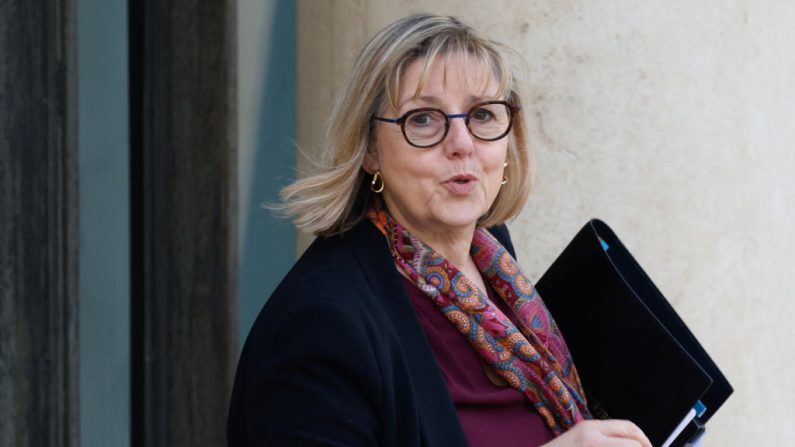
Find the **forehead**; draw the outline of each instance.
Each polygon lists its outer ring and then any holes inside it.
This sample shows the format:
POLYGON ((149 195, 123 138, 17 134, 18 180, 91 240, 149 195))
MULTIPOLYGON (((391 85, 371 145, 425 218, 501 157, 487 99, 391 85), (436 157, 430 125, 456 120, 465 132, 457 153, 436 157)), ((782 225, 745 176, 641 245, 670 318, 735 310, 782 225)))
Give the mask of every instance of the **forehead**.
POLYGON ((432 59, 421 57, 407 64, 399 74, 398 91, 392 97, 394 102, 393 107, 397 109, 403 104, 422 97, 433 97, 440 98, 448 95, 495 99, 505 97, 505 91, 501 86, 494 69, 485 61, 475 56, 466 54, 441 54, 432 59))

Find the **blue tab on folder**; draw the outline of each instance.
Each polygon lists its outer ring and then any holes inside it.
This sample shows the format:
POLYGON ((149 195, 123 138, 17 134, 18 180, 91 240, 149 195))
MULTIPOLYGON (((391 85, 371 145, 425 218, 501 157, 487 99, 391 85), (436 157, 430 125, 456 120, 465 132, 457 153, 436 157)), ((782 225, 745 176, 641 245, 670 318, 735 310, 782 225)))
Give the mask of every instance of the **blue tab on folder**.
POLYGON ((701 417, 706 411, 706 407, 700 400, 695 403, 695 404, 693 408, 695 410, 696 414, 697 417, 701 417))

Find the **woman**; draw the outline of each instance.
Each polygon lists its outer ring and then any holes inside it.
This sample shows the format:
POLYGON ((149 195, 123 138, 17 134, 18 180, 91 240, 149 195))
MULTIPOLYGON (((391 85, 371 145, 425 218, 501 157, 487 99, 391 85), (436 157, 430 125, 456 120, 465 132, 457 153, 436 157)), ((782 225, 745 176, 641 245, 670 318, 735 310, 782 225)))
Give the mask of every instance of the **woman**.
POLYGON ((322 171, 288 186, 283 192, 284 210, 295 217, 298 226, 320 235, 274 292, 250 332, 239 363, 229 417, 229 445, 448 446, 468 445, 651 446, 640 430, 628 421, 591 421, 575 366, 553 321, 513 257, 513 248, 503 222, 519 213, 529 191, 529 158, 517 82, 500 46, 478 36, 454 18, 420 15, 397 21, 373 37, 355 62, 353 75, 332 116, 322 171))

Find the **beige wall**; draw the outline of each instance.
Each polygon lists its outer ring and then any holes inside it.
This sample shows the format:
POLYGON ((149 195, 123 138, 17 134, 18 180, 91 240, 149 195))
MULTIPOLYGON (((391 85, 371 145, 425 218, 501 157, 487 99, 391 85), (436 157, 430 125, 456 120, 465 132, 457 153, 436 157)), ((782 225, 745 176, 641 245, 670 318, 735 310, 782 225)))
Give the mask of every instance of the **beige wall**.
POLYGON ((735 394, 709 424, 707 446, 795 445, 795 424, 791 423, 795 391, 790 375, 795 366, 792 282, 795 266, 795 122, 795 3, 786 1, 722 0, 634 2, 581 0, 517 1, 303 1, 298 6, 298 142, 309 154, 319 139, 336 88, 365 39, 384 25, 408 13, 424 11, 457 15, 488 35, 519 50, 528 63, 526 117, 537 156, 537 186, 525 211, 510 225, 522 265, 536 279, 589 217, 599 217, 608 222, 633 252, 734 384, 735 394))

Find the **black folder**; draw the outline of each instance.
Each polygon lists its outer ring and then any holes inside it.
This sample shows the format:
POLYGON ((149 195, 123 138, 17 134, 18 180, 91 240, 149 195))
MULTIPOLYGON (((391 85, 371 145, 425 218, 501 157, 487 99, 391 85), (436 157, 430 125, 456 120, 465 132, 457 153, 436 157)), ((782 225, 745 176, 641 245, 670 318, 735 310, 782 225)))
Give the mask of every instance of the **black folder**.
POLYGON ((610 228, 604 222, 594 219, 586 224, 537 283, 536 288, 559 327, 577 366, 592 414, 597 418, 630 419, 644 431, 654 446, 661 446, 699 401, 707 410, 692 420, 672 445, 681 446, 691 440, 695 433, 703 433, 703 426, 734 391, 725 377, 668 302, 610 228))

